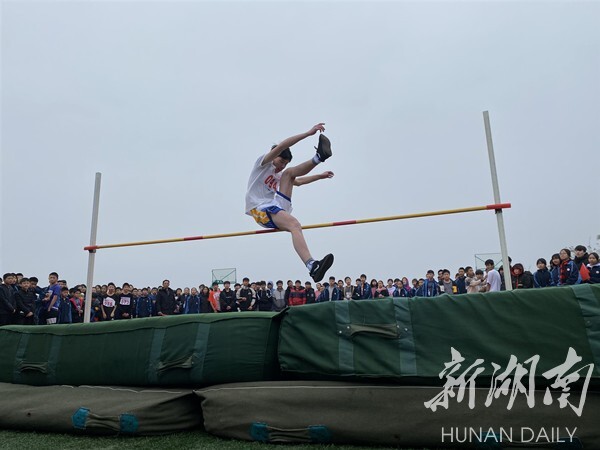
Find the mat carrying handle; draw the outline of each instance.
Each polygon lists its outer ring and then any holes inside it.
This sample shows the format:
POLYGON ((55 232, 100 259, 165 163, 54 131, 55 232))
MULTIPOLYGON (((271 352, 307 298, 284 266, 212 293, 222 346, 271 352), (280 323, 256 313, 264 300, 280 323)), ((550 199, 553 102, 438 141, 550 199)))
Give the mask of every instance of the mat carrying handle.
POLYGON ((309 426, 305 428, 287 429, 274 427, 261 422, 255 422, 251 424, 250 434, 253 440, 266 443, 330 443, 332 438, 332 434, 326 426, 320 425, 309 426))

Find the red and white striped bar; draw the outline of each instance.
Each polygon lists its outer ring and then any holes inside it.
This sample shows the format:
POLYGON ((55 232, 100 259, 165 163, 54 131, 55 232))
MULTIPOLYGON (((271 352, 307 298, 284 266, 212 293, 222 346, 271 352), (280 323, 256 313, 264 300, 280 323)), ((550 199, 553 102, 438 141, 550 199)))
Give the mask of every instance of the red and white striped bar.
MULTIPOLYGON (((365 219, 350 220, 308 225, 303 226, 302 229, 311 229, 359 224, 398 220, 432 216, 455 214, 486 210, 500 211, 511 207, 511 203, 500 203, 488 205, 446 210, 425 212, 365 219)), ((84 251, 94 252, 101 249, 160 244, 189 241, 213 239, 263 234, 279 232, 282 230, 272 229, 261 229, 257 230, 239 232, 186 237, 154 240, 98 245, 92 245, 84 247, 84 251)))

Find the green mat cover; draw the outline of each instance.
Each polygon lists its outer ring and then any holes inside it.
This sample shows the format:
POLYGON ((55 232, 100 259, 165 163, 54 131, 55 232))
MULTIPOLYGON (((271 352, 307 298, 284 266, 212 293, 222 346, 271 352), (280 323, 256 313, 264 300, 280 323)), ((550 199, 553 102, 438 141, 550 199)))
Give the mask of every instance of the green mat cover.
POLYGON ((0 328, 0 382, 35 385, 73 384, 130 386, 203 385, 231 382, 269 380, 278 377, 279 371, 276 351, 280 319, 276 313, 245 312, 241 313, 188 315, 171 317, 162 317, 84 324, 32 326, 6 326, 0 328))
MULTIPOLYGON (((399 446, 403 448, 421 448, 460 447, 487 450, 519 446, 568 450, 600 448, 600 428, 597 423, 600 412, 600 393, 588 391, 580 417, 567 405, 561 408, 556 393, 550 406, 544 404, 545 391, 534 391, 535 403, 531 408, 520 393, 509 409, 508 396, 501 396, 485 407, 488 389, 474 389, 474 408, 469 407, 469 394, 458 403, 456 395, 449 399, 447 408, 439 407, 434 412, 424 405, 441 392, 441 388, 377 384, 372 383, 307 381, 284 381, 276 382, 239 383, 207 387, 194 391, 202 400, 205 431, 222 437, 272 443, 325 443, 399 446)), ((567 400, 578 406, 581 395, 572 392, 567 400)))
POLYGON ((493 362, 499 365, 498 373, 506 369, 512 354, 526 368, 532 368, 527 359, 539 355, 535 374, 538 378, 543 373, 564 363, 571 347, 583 360, 574 366, 577 370, 585 365, 594 364, 591 382, 597 385, 600 373, 600 285, 579 285, 575 287, 535 289, 479 294, 447 295, 431 298, 402 298, 354 301, 337 301, 291 308, 285 316, 281 326, 279 348, 279 360, 283 373, 294 378, 328 379, 379 378, 400 380, 413 383, 424 377, 428 383, 442 383, 447 380, 439 375, 452 359, 452 347, 464 358, 460 370, 452 375, 457 377, 479 358, 484 361, 474 368, 484 368, 479 377, 491 377, 494 372, 493 362))
POLYGON ((0 383, 0 429, 10 429, 67 433, 92 434, 155 435, 202 428, 200 402, 191 389, 153 389, 95 386, 46 386, 42 387, 0 383))

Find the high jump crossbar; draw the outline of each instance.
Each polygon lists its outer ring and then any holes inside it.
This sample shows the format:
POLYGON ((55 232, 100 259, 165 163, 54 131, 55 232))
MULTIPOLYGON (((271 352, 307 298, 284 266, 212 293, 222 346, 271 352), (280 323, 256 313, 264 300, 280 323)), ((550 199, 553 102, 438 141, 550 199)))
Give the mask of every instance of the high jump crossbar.
MULTIPOLYGON (((472 212, 476 211, 491 210, 497 211, 511 207, 510 203, 495 204, 480 206, 434 211, 416 213, 364 219, 322 223, 302 226, 304 230, 330 227, 351 225, 416 218, 472 212)), ((148 245, 201 240, 224 238, 280 232, 282 230, 274 229, 262 229, 257 230, 207 235, 165 239, 98 245, 92 245, 84 247, 84 250, 91 252, 101 249, 148 245)))

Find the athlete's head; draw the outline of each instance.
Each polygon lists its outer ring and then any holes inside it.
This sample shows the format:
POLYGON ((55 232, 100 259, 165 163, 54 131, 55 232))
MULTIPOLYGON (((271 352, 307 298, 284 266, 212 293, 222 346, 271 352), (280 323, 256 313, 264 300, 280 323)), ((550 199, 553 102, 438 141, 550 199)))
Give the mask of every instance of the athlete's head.
MULTIPOLYGON (((287 165, 292 159, 292 154, 290 149, 286 148, 273 160, 273 164, 275 167, 277 172, 284 170, 287 165)), ((271 149, 275 148, 277 145, 273 145, 271 149)))

